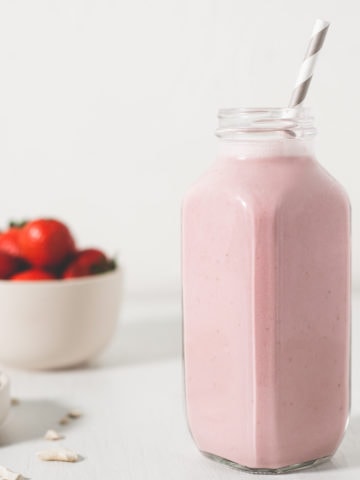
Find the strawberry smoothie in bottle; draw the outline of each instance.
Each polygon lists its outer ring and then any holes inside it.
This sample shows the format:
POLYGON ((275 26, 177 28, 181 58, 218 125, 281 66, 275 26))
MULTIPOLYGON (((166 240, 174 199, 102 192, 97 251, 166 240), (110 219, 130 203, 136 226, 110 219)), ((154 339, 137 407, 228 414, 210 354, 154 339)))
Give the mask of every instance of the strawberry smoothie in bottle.
POLYGON ((350 291, 350 211, 347 196, 343 189, 314 157, 312 144, 315 131, 309 110, 302 108, 270 109, 232 109, 219 111, 219 154, 212 167, 186 194, 183 204, 183 298, 186 398, 189 427, 197 447, 211 458, 255 472, 278 473, 315 464, 331 456, 341 442, 347 423, 349 407, 350 291))

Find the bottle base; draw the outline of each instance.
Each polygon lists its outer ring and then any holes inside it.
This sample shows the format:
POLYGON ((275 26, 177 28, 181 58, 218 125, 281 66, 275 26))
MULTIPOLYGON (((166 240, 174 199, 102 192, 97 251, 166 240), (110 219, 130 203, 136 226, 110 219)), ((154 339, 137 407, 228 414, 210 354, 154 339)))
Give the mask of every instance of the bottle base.
POLYGON ((288 465, 282 467, 276 468, 256 468, 248 467, 210 453, 204 452, 202 451, 201 453, 211 460, 227 465, 232 468, 244 471, 255 474, 282 474, 305 469, 313 467, 323 463, 329 460, 332 457, 330 456, 323 457, 296 464, 288 465))

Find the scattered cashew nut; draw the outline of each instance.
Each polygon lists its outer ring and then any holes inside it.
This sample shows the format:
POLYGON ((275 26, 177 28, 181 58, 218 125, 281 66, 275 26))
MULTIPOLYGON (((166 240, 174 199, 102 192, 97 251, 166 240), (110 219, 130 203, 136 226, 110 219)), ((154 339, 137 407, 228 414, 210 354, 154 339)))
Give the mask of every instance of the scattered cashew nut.
POLYGON ((24 477, 19 473, 13 472, 12 470, 8 469, 5 467, 0 465, 0 480, 24 480, 24 477))
POLYGON ((38 458, 44 461, 53 461, 72 462, 76 462, 80 459, 79 458, 78 454, 72 451, 65 449, 55 449, 51 450, 47 450, 41 451, 37 454, 38 458))
POLYGON ((56 431, 51 429, 49 430, 48 430, 44 436, 45 439, 47 440, 54 441, 59 440, 64 438, 65 437, 56 431))

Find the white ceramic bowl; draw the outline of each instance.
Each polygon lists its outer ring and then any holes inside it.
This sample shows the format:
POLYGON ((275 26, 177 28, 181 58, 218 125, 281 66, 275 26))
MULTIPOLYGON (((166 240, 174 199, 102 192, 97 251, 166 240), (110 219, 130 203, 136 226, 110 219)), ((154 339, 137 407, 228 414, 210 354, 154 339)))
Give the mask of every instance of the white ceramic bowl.
POLYGON ((4 373, 0 372, 0 425, 4 421, 9 411, 10 407, 10 384, 9 379, 4 373))
POLYGON ((32 281, 0 281, 0 362, 12 366, 29 369, 51 369, 75 366, 83 363, 92 358, 104 348, 113 335, 119 314, 121 282, 121 271, 118 269, 112 272, 70 280, 32 281))

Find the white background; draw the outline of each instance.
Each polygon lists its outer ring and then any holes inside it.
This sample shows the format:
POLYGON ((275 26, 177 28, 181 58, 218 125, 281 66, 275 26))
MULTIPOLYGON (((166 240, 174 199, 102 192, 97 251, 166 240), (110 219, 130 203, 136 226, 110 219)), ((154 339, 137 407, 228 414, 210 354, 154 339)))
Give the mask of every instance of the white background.
POLYGON ((216 110, 222 106, 282 106, 287 103, 315 18, 322 17, 333 22, 321 56, 307 103, 314 107, 319 129, 318 152, 321 162, 339 179, 349 192, 353 207, 354 285, 360 285, 360 231, 359 146, 360 68, 359 2, 355 0, 336 1, 242 0, 0 0, 0 156, 1 160, 0 221, 4 226, 8 219, 43 215, 60 217, 69 222, 81 245, 101 245, 111 253, 117 252, 126 270, 128 292, 134 294, 159 294, 177 295, 180 289, 179 214, 181 197, 188 186, 212 162, 215 145, 216 110))

